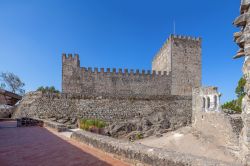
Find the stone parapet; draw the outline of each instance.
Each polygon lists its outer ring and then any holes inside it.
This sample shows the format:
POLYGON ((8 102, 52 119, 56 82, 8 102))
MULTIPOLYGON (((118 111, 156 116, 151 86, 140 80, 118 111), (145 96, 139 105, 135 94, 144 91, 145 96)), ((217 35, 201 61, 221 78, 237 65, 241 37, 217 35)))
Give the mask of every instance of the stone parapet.
POLYGON ((184 154, 173 151, 166 150, 158 148, 154 148, 150 147, 140 144, 128 142, 96 134, 84 131, 77 131, 72 134, 71 138, 89 145, 102 150, 113 155, 116 155, 125 159, 128 159, 135 165, 139 163, 147 164, 153 166, 163 166, 167 165, 176 166, 216 166, 237 166, 237 164, 226 163, 219 161, 191 155, 187 154, 184 154))
POLYGON ((58 132, 63 132, 68 130, 68 129, 65 125, 58 123, 45 120, 43 120, 44 124, 44 127, 47 127, 52 129, 58 132))

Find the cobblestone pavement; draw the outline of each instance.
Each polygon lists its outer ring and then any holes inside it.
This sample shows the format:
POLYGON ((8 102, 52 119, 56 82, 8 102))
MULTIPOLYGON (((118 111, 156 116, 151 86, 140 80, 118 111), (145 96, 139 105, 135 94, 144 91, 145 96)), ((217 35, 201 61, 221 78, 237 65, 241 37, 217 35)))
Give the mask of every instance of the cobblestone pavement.
POLYGON ((84 144, 77 142, 53 132, 45 128, 39 127, 33 127, 15 128, 16 124, 15 122, 0 122, 0 165, 3 166, 69 166, 129 166, 122 161, 112 158, 112 157, 97 149, 92 148, 84 144))

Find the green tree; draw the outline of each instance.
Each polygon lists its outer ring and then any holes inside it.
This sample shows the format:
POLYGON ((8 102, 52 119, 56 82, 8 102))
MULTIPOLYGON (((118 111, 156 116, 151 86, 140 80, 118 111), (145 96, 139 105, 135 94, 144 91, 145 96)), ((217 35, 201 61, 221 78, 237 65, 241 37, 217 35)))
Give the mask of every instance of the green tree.
POLYGON ((232 110, 239 113, 241 112, 241 108, 239 105, 238 107, 237 100, 233 100, 228 102, 227 102, 224 104, 222 106, 223 109, 227 109, 232 110))
POLYGON ((238 98, 239 98, 245 95, 244 88, 244 87, 246 83, 246 79, 242 77, 238 82, 238 84, 235 90, 235 92, 238 98))
POLYGON ((242 100, 244 97, 246 93, 244 91, 244 87, 246 83, 246 79, 242 77, 238 82, 238 84, 235 90, 236 96, 237 94, 237 98, 238 99, 227 102, 224 104, 222 106, 223 109, 227 109, 235 111, 239 113, 242 111, 242 100))
POLYGON ((53 86, 47 87, 49 86, 44 87, 42 86, 38 88, 37 91, 40 91, 44 93, 60 93, 60 91, 59 90, 55 90, 57 89, 53 86))
POLYGON ((24 95, 25 91, 23 88, 25 85, 18 76, 10 72, 5 72, 4 74, 4 72, 0 74, 1 82, 0 87, 4 89, 9 90, 14 93, 21 94, 19 95, 24 95), (6 88, 7 87, 9 88, 6 88))

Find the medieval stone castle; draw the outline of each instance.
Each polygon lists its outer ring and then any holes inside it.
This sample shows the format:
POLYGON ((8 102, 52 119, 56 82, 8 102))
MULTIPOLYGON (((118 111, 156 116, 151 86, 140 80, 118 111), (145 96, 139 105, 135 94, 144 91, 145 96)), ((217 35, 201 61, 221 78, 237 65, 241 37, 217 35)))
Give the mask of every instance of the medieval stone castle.
POLYGON ((62 62, 62 93, 76 93, 84 95, 114 97, 135 97, 144 98, 158 96, 166 96, 173 95, 188 96, 192 96, 192 88, 201 86, 201 39, 183 36, 179 36, 171 35, 163 46, 154 58, 152 64, 152 72, 143 70, 140 73, 139 69, 135 71, 126 69, 107 69, 89 68, 80 67, 80 62, 79 57, 76 53, 73 58, 72 54, 67 55, 63 53, 62 62))
POLYGON ((66 128, 76 128, 78 119, 99 119, 107 122, 108 136, 116 137, 120 135, 125 136, 141 136, 145 138, 167 133, 167 138, 171 143, 170 147, 175 144, 172 140, 176 140, 177 145, 182 147, 175 148, 173 152, 164 146, 158 147, 127 143, 104 136, 90 134, 81 131, 72 133, 74 138, 110 153, 115 154, 150 165, 244 165, 250 165, 250 70, 250 52, 249 48, 250 20, 250 0, 241 0, 240 15, 234 22, 237 27, 241 27, 241 31, 234 34, 235 40, 240 47, 235 58, 244 57, 243 73, 247 81, 245 87, 246 94, 242 102, 242 114, 228 114, 220 109, 220 95, 216 87, 202 87, 201 82, 201 39, 192 37, 171 35, 153 59, 152 64, 152 71, 120 69, 88 68, 80 67, 79 55, 63 54, 62 59, 62 93, 51 94, 49 93, 35 92, 27 94, 14 111, 13 118, 19 118, 26 117, 43 119, 54 122, 52 126, 62 125, 66 128), (191 135, 199 142, 186 141, 191 135), (183 146, 188 145, 187 151, 183 152, 183 146), (199 153, 194 153, 192 149, 200 149, 199 153), (185 144, 179 143, 182 136, 185 144), (225 158, 219 155, 226 155, 225 158))

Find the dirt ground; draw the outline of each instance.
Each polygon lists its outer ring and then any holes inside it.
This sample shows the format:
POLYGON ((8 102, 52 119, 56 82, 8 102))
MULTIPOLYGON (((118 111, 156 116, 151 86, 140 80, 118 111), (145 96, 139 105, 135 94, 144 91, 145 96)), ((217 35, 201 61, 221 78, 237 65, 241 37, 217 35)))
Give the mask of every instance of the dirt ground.
POLYGON ((221 141, 215 140, 211 138, 202 136, 196 131, 190 127, 185 127, 174 132, 170 132, 165 134, 161 137, 154 137, 156 136, 149 137, 141 140, 135 141, 137 142, 149 146, 153 147, 162 148, 179 152, 192 154, 197 156, 201 156, 209 158, 228 162, 233 163, 237 162, 237 159, 223 147, 225 146, 221 144, 221 141))

